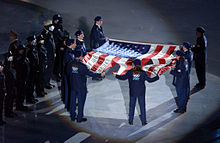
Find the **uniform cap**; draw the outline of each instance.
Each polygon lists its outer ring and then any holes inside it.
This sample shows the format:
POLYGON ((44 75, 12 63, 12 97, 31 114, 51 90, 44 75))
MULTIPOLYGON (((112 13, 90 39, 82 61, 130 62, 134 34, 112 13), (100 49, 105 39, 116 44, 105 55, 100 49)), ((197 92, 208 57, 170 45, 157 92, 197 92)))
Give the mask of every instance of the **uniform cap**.
POLYGON ((95 21, 99 21, 104 19, 100 16, 96 16, 94 20, 95 21))
POLYGON ((59 14, 55 14, 53 17, 53 21, 56 20, 62 20, 62 18, 59 14))
POLYGON ((205 33, 205 29, 201 26, 200 26, 196 28, 196 31, 201 33, 205 33))
POLYGON ((25 39, 29 42, 30 42, 36 39, 36 36, 34 35, 32 36, 30 36, 25 39))
POLYGON ((73 45, 71 44, 75 43, 75 40, 73 39, 67 39, 66 44, 68 46, 73 45))
POLYGON ((184 52, 180 50, 179 49, 176 53, 176 55, 180 56, 184 56, 184 52))
POLYGON ((184 42, 183 45, 185 47, 188 49, 192 48, 191 47, 191 44, 188 42, 184 42))
POLYGON ((81 29, 75 32, 75 36, 78 36, 82 34, 83 32, 81 29))

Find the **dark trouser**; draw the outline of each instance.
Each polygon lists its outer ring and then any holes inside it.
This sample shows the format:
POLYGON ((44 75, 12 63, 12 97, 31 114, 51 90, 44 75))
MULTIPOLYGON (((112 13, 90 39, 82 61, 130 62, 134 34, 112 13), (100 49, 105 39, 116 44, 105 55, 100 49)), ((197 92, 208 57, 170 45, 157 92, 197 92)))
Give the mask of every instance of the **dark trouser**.
POLYGON ((64 102, 66 108, 69 110, 70 104, 70 90, 69 92, 70 89, 68 79, 66 75, 63 75, 62 80, 61 86, 61 90, 62 98, 64 102))
POLYGON ((34 94, 33 96, 34 90, 34 88, 36 84, 37 78, 37 74, 36 70, 32 70, 30 73, 30 74, 27 84, 27 91, 26 100, 30 100, 34 99, 34 94))
POLYGON ((25 96, 25 81, 20 79, 21 80, 16 81, 17 92, 16 101, 16 107, 18 108, 23 106, 23 104, 25 96))
POLYGON ((186 110, 188 100, 189 94, 189 89, 187 88, 183 89, 185 88, 176 88, 177 96, 177 102, 178 110, 182 111, 186 110))
POLYGON ((56 76, 57 76, 61 75, 62 67, 63 67, 62 64, 64 52, 59 50, 55 52, 57 53, 56 54, 55 61, 53 71, 56 76))
POLYGON ((48 66, 45 72, 45 73, 44 77, 45 75, 44 79, 45 77, 45 84, 46 86, 50 84, 50 81, 53 75, 53 73, 54 61, 53 60, 49 60, 48 62, 47 60, 48 66))
POLYGON ((205 86, 206 84, 206 66, 205 62, 201 61, 199 61, 195 60, 195 65, 198 81, 199 79, 199 83, 201 86, 205 86))
POLYGON ((71 92, 70 103, 70 114, 71 118, 75 118, 76 116, 75 109, 76 111, 76 101, 78 98, 78 113, 77 120, 81 121, 84 115, 83 110, 84 112, 84 106, 85 104, 87 91, 86 90, 84 91, 80 91, 80 92, 72 90, 71 92))
POLYGON ((144 94, 143 96, 132 96, 130 95, 129 111, 129 122, 133 122, 134 115, 136 102, 136 101, 138 97, 138 101, 140 108, 141 114, 140 118, 141 116, 141 119, 142 123, 146 123, 146 113, 145 102, 145 98, 144 94))
MULTIPOLYGON (((3 106, 4 96, 5 96, 3 91, 0 91, 0 121, 2 121, 2 117, 3 115, 2 116, 3 110, 3 106)), ((2 90, 1 88, 0 90, 2 90)))
POLYGON ((10 82, 9 84, 6 80, 6 86, 7 94, 5 98, 5 113, 8 113, 9 114, 13 112, 13 103, 15 95, 15 88, 10 82))
POLYGON ((43 83, 45 83, 43 75, 45 74, 42 72, 37 72, 36 87, 36 92, 37 96, 42 96, 43 92, 44 92, 44 88, 45 84, 43 83))

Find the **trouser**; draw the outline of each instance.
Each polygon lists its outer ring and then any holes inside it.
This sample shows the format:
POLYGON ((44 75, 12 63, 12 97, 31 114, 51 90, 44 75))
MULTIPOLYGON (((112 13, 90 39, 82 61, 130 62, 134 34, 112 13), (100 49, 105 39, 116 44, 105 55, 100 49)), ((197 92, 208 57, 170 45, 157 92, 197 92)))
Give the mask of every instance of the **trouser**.
POLYGON ((199 61, 195 61, 195 66, 198 80, 200 85, 205 86, 206 84, 206 66, 205 62, 199 61))
POLYGON ((143 96, 134 96, 130 95, 129 111, 129 122, 133 122, 134 115, 136 102, 136 101, 138 97, 138 102, 140 107, 141 115, 140 114, 141 121, 142 123, 146 123, 146 113, 145 102, 145 98, 144 94, 143 96))
POLYGON ((6 80, 6 90, 7 94, 5 98, 5 113, 12 113, 13 111, 13 103, 15 95, 15 88, 10 82, 9 84, 6 80))
MULTIPOLYGON (((3 111, 3 107, 4 95, 5 97, 4 92, 0 91, 0 121, 2 121, 2 118, 3 114, 2 116, 3 111)), ((0 90, 2 90, 1 88, 0 90)))
POLYGON ((61 86, 61 90, 62 98, 64 102, 65 106, 65 109, 66 107, 68 111, 69 110, 70 104, 70 90, 69 92, 70 88, 67 76, 65 74, 62 78, 61 86))
POLYGON ((37 96, 41 96, 45 93, 43 93, 44 91, 44 87, 45 86, 44 82, 45 84, 43 76, 44 73, 42 72, 37 72, 36 87, 36 92, 37 96))
POLYGON ((50 60, 47 62, 48 66, 45 72, 44 79, 45 77, 45 84, 46 86, 50 84, 50 80, 51 80, 53 74, 53 70, 54 62, 53 60, 50 60))
POLYGON ((187 88, 183 89, 185 88, 176 88, 177 96, 177 102, 178 110, 182 111, 186 110, 186 108, 189 96, 189 89, 187 88))
POLYGON ((18 108, 22 106, 23 106, 23 104, 25 96, 25 81, 24 80, 22 81, 23 80, 18 80, 16 85, 17 89, 16 103, 16 107, 18 108))
POLYGON ((71 92, 70 103, 70 114, 71 118, 75 118, 76 116, 76 101, 78 98, 78 113, 77 120, 80 121, 81 121, 84 115, 83 110, 84 112, 84 106, 85 104, 87 91, 76 91, 72 90, 71 92))
POLYGON ((27 91, 26 100, 30 100, 34 99, 34 95, 33 92, 34 94, 34 90, 37 80, 38 76, 37 78, 37 72, 35 71, 31 71, 30 74, 27 84, 27 91))

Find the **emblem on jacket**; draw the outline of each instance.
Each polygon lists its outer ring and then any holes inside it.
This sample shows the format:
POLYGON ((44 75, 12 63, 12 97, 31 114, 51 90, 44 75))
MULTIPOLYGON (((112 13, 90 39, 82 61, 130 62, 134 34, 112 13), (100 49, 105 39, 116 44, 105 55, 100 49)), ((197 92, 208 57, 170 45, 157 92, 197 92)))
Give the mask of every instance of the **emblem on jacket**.
POLYGON ((78 73, 78 65, 72 65, 72 73, 76 73, 74 74, 78 73))

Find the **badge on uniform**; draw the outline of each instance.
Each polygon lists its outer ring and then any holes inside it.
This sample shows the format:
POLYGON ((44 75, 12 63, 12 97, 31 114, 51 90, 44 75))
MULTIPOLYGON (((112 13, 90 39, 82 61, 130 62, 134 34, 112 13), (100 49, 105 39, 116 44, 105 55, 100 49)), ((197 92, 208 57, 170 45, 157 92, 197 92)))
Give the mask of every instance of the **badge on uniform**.
POLYGON ((133 80, 140 80, 140 74, 133 73, 133 80))
POLYGON ((78 73, 78 65, 72 65, 72 73, 76 73, 74 74, 78 73))

